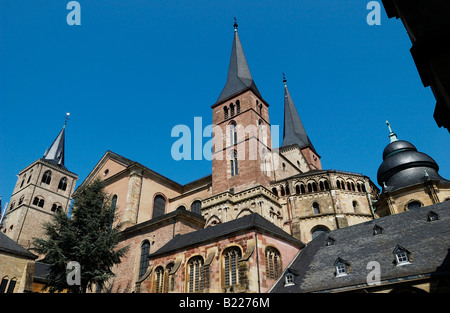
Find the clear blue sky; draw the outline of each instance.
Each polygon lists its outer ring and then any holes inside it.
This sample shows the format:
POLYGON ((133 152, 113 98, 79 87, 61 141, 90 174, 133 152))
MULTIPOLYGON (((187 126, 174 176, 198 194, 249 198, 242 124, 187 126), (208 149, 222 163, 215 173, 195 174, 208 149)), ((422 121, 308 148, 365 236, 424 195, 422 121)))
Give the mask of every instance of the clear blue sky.
POLYGON ((176 124, 193 125, 194 117, 202 117, 204 126, 211 123, 212 115, 210 106, 216 101, 225 83, 233 36, 233 16, 238 18, 240 38, 254 79, 263 97, 269 104, 270 121, 274 125, 283 125, 283 95, 282 72, 286 73, 289 89, 310 139, 321 156, 323 168, 363 173, 376 182, 377 170, 382 161, 382 151, 389 141, 385 119, 389 120, 398 137, 411 142, 438 162, 441 176, 450 180, 450 136, 447 130, 438 128, 433 118, 435 100, 430 89, 423 87, 409 51, 411 43, 400 20, 388 19, 381 6, 381 26, 369 26, 366 22, 368 1, 348 0, 213 1, 136 0, 106 1, 81 0, 81 26, 69 26, 66 22, 68 0, 34 1, 0 0, 0 191, 4 204, 9 201, 19 171, 42 156, 63 126, 65 113, 72 113, 66 132, 66 166, 78 175, 81 183, 106 151, 110 150, 140 163, 182 184, 211 173, 211 163, 207 161, 176 161, 171 158, 171 146, 177 140, 169 135, 176 124))

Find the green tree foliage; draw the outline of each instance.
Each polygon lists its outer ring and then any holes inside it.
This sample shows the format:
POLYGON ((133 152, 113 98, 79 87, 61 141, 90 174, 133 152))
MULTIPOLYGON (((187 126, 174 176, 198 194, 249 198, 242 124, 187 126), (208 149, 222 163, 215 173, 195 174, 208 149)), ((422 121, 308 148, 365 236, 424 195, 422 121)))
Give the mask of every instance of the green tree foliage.
POLYGON ((113 276, 112 267, 121 262, 129 247, 118 248, 120 225, 113 227, 113 222, 116 218, 116 213, 111 204, 111 198, 104 190, 104 186, 101 180, 97 179, 81 191, 75 199, 70 217, 60 211, 55 214, 52 222, 45 225, 46 238, 34 238, 33 242, 36 252, 45 256, 42 262, 50 265, 50 270, 48 286, 51 292, 67 290, 71 292, 85 292, 97 286, 103 288, 104 284, 113 276), (71 269, 65 269, 70 261, 75 261, 79 263, 81 276, 80 285, 69 285, 66 278, 71 269))

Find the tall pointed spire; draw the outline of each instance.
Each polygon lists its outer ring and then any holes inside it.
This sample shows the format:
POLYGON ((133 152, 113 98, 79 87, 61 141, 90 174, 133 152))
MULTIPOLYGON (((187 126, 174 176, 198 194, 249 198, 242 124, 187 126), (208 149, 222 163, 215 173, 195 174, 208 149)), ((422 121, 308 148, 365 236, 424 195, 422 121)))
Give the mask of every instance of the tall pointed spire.
POLYGON ((71 113, 67 113, 64 125, 62 129, 56 138, 53 142, 49 149, 46 150, 42 159, 59 166, 63 168, 65 168, 64 162, 65 160, 65 128, 67 123, 68 117, 71 113))
POLYGON ((251 89, 257 96, 261 97, 261 96, 252 78, 250 71, 238 34, 238 25, 236 19, 234 19, 234 36, 228 72, 227 80, 225 86, 222 91, 216 103, 220 102, 225 99, 230 97, 246 89, 251 89))
POLYGON ((281 146, 282 147, 288 146, 293 144, 297 144, 301 148, 306 147, 310 147, 314 152, 315 150, 305 130, 299 115, 294 104, 289 92, 286 79, 283 72, 284 94, 284 117, 283 140, 281 146))

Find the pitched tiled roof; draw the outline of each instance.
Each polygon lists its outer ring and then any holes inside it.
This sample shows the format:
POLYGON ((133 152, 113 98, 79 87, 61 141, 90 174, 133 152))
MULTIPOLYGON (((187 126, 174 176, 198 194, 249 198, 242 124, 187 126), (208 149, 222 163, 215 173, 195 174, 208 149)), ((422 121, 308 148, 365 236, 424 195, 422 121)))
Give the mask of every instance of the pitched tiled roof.
POLYGON ((378 262, 380 266, 380 277, 381 283, 393 282, 425 275, 437 275, 450 272, 450 201, 377 219, 367 222, 323 233, 301 250, 286 270, 294 274, 294 285, 285 287, 283 275, 270 292, 294 293, 335 291, 356 288, 367 288, 367 276, 373 267, 367 269, 369 262, 374 261, 378 262), (401 266, 396 266, 394 251, 399 245, 410 253, 411 263, 401 266), (334 263, 339 258, 348 262, 349 272, 347 276, 336 277, 334 263), (374 235, 374 226, 382 227, 382 234, 374 235), (438 215, 438 220, 429 221, 429 213, 438 215), (334 240, 331 245, 326 245, 330 237, 334 240))
POLYGON ((0 252, 1 252, 18 256, 24 257, 30 259, 35 259, 39 256, 37 256, 33 254, 3 233, 1 231, 0 233, 0 252))
POLYGON ((293 243, 301 247, 305 245, 282 230, 271 222, 256 213, 253 213, 246 216, 224 223, 209 227, 193 232, 184 235, 180 235, 175 237, 165 245, 155 252, 150 254, 150 258, 190 247, 196 246, 200 244, 233 234, 241 231, 255 229, 268 233, 292 243, 293 243))

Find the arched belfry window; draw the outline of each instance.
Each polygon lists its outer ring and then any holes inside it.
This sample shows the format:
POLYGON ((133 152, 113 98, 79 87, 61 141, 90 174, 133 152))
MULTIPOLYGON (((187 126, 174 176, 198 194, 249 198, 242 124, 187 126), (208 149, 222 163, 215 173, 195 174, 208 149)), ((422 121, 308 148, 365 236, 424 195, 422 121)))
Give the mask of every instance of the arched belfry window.
POLYGON ((150 242, 147 240, 146 240, 142 243, 141 248, 140 262, 139 269, 139 278, 140 278, 145 274, 147 270, 149 265, 149 261, 148 257, 150 252, 150 242))
POLYGON ((161 216, 165 214, 165 208, 166 202, 165 198, 161 195, 156 195, 154 199, 153 212, 152 218, 155 218, 161 216))
POLYGON ((240 101, 238 100, 236 100, 236 114, 239 114, 240 112, 240 101))
POLYGON ((229 115, 228 111, 228 107, 225 106, 224 109, 224 119, 228 119, 229 115))
POLYGON ((64 191, 66 190, 67 186, 67 178, 65 177, 63 177, 60 181, 58 185, 58 189, 64 191))
POLYGON ((236 285, 238 282, 238 262, 241 256, 241 250, 237 247, 230 247, 225 250, 223 254, 224 283, 226 286, 236 285))
POLYGON ((235 108, 233 103, 231 103, 230 106, 230 114, 232 118, 235 114, 235 108))
POLYGON ((231 154, 231 158, 230 162, 231 166, 231 176, 235 176, 238 175, 238 164, 237 151, 234 150, 231 154))
POLYGON ((52 174, 50 170, 47 171, 43 173, 45 174, 43 174, 41 182, 46 184, 50 184, 52 176, 52 174))

